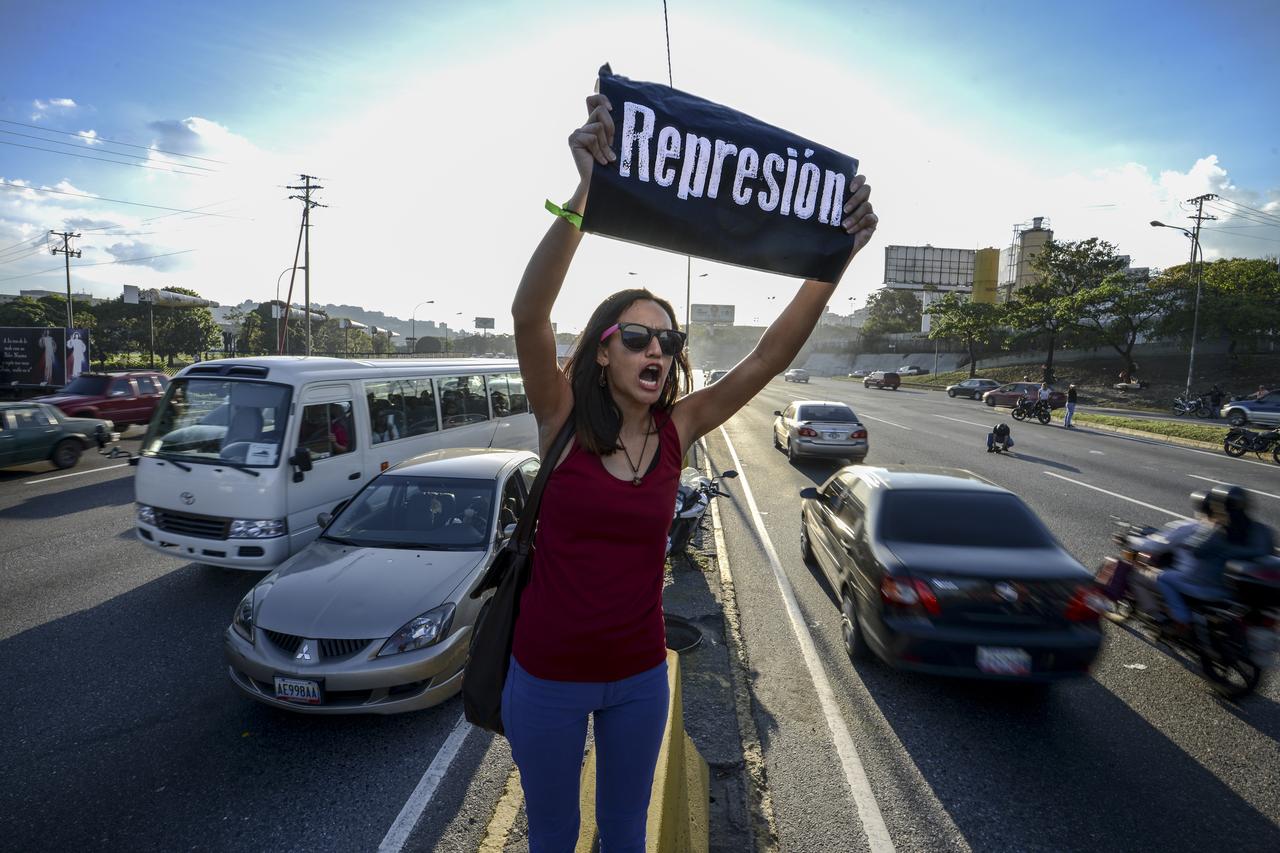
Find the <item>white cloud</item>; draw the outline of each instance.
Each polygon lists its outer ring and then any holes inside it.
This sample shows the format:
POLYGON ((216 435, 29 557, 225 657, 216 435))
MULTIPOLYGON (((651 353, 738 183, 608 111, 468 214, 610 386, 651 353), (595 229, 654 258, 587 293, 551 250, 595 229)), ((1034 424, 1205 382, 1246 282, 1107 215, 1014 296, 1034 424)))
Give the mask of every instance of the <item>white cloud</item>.
POLYGON ((79 107, 73 99, 67 98, 52 98, 47 100, 35 99, 32 103, 34 111, 30 120, 37 121, 52 113, 63 114, 71 111, 79 107))
POLYGON ((102 145, 102 141, 98 139, 98 136, 95 130, 89 129, 91 130, 80 131, 77 135, 84 141, 87 146, 102 145))

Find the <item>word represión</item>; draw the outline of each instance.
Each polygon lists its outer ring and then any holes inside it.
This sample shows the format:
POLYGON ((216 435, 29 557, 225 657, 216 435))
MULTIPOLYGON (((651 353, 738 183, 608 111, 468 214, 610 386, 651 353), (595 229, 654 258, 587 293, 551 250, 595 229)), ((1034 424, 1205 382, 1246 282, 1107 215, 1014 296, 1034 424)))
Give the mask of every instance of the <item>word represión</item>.
POLYGON ((656 151, 652 150, 656 118, 653 110, 643 104, 625 101, 618 175, 629 179, 634 171, 638 180, 669 188, 676 180, 676 170, 671 161, 681 161, 676 196, 683 200, 691 197, 717 199, 727 163, 734 157, 731 197, 736 204, 746 206, 754 199, 761 210, 806 220, 816 215, 820 223, 839 228, 847 182, 845 174, 825 169, 808 160, 815 152, 805 147, 802 161, 796 148, 786 147, 786 157, 772 152, 762 156, 752 147, 739 148, 732 142, 700 136, 691 132, 684 134, 674 126, 664 126, 657 132, 656 151), (757 189, 747 184, 748 180, 763 180, 765 187, 757 189))

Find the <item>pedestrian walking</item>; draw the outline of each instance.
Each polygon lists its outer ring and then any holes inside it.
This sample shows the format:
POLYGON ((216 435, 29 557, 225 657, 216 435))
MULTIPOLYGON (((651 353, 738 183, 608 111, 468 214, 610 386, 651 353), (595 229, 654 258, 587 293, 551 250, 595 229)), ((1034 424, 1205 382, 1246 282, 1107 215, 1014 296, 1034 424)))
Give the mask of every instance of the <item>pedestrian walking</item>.
POLYGON ((1070 384, 1066 394, 1066 399, 1064 423, 1064 427, 1068 429, 1073 429, 1073 419, 1077 403, 1077 386, 1074 384, 1070 384))
POLYGON ((1216 382, 1211 388, 1209 392, 1210 404, 1210 418, 1215 419, 1219 418, 1221 408, 1225 392, 1216 382))
MULTIPOLYGON (((579 777, 589 716, 593 719, 598 762, 596 812, 602 850, 644 851, 649 796, 669 704, 662 597, 665 548, 683 456, 693 443, 733 415, 791 363, 832 298, 833 284, 806 281, 749 355, 717 382, 688 394, 690 375, 685 340, 670 302, 642 288, 612 294, 595 309, 563 370, 557 368, 551 312, 582 236, 569 216, 558 216, 530 258, 512 306, 518 359, 530 407, 538 424, 543 464, 555 466, 542 494, 529 581, 520 598, 509 671, 502 696, 501 719, 524 787, 531 853, 573 851, 579 832, 579 777), (571 420, 575 434, 558 459, 545 458, 549 447, 571 420)), ((592 168, 613 168, 614 108, 603 95, 588 97, 588 121, 568 138, 581 181, 563 210, 580 214, 586 207, 592 168)), ((843 228, 854 237, 852 258, 870 239, 878 224, 864 177, 851 180, 843 228)))

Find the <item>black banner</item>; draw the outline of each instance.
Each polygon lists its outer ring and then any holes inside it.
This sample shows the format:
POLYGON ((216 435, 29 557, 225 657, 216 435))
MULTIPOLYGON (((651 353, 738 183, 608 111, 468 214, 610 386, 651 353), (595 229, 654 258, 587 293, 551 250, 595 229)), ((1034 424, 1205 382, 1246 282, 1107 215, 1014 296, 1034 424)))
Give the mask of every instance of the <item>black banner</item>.
POLYGON ((89 329, 76 329, 68 330, 58 327, 0 327, 0 384, 8 386, 34 386, 61 387, 73 378, 88 369, 89 345, 89 329))
POLYGON ((849 184, 857 172, 858 160, 723 106, 660 84, 634 81, 614 75, 607 64, 599 72, 599 91, 610 100, 615 130, 613 149, 618 159, 607 166, 594 165, 582 230, 711 260, 798 277, 834 282, 846 266, 855 239, 840 227, 849 184))

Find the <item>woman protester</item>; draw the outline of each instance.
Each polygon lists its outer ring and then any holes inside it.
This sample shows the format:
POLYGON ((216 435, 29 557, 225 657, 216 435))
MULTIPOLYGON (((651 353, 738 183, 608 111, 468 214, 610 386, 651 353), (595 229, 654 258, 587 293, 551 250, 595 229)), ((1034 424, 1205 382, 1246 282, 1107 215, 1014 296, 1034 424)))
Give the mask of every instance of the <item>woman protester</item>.
MULTIPOLYGON (((718 382, 692 393, 684 340, 670 302, 643 289, 624 290, 607 297, 593 312, 565 369, 558 369, 550 314, 582 235, 567 218, 556 218, 531 257, 512 305, 518 359, 544 456, 566 423, 572 420, 574 437, 558 459, 543 492, 530 580, 521 596, 509 672, 502 697, 502 722, 522 779, 533 851, 572 851, 579 831, 579 777, 588 719, 592 715, 598 759, 596 816, 604 851, 643 850, 649 795, 669 703, 662 598, 665 547, 682 461, 690 445, 728 419, 789 365, 814 328, 835 288, 829 283, 806 280, 751 353, 718 382)), ((597 93, 587 98, 588 119, 567 141, 581 180, 564 208, 580 213, 585 209, 593 166, 614 167, 612 104, 597 93)), ((872 238, 878 223, 864 176, 851 180, 841 226, 854 238, 851 259, 872 238)))

